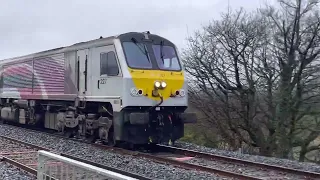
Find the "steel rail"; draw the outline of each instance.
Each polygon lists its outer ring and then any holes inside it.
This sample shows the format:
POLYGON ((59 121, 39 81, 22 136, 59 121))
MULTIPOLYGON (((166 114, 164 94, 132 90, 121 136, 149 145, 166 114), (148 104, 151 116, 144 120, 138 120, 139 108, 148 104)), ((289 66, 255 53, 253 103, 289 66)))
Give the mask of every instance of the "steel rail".
POLYGON ((37 174, 37 170, 36 170, 33 168, 29 167, 25 165, 10 158, 4 156, 0 158, 2 159, 1 160, 4 162, 6 162, 13 165, 14 166, 15 166, 22 170, 32 174, 32 175, 36 176, 37 174))
POLYGON ((236 158, 225 156, 213 154, 206 153, 190 150, 174 147, 162 145, 157 145, 156 149, 157 148, 161 151, 171 152, 171 153, 184 155, 196 157, 213 160, 219 160, 228 162, 232 162, 240 164, 243 164, 256 167, 273 170, 290 173, 307 177, 308 178, 320 178, 320 173, 313 172, 309 171, 305 171, 286 167, 274 165, 267 164, 236 158))
MULTIPOLYGON (((192 164, 187 163, 170 159, 149 154, 135 151, 127 150, 122 148, 112 147, 100 144, 92 143, 90 143, 84 142, 98 148, 110 151, 114 151, 116 153, 120 153, 126 155, 133 155, 131 156, 146 158, 162 164, 168 164, 168 163, 177 167, 178 167, 189 170, 195 170, 207 172, 222 176, 240 179, 253 180, 261 180, 261 178, 240 174, 233 172, 226 171, 221 169, 213 168, 192 164)), ((102 168, 112 171, 124 174, 125 175, 139 179, 151 179, 146 177, 132 173, 131 173, 110 167, 90 161, 78 158, 71 155, 70 154, 60 153, 60 155, 66 157, 96 166, 102 168)), ((43 150, 50 151, 50 150, 36 145, 24 142, 9 137, 1 136, 0 134, 0 137, 3 137, 8 139, 14 141, 25 144, 25 145, 29 145, 35 148, 43 148, 40 150, 43 150)), ((47 133, 45 132, 41 132, 47 134, 66 139, 71 140, 83 142, 83 141, 65 137, 60 135, 47 133)), ((40 131, 34 130, 32 130, 38 132, 40 131)))
POLYGON ((140 152, 127 150, 122 148, 112 147, 100 144, 92 144, 93 146, 106 150, 112 151, 126 155, 130 155, 149 159, 159 163, 166 164, 170 164, 175 166, 178 167, 190 170, 195 170, 207 172, 227 177, 240 179, 251 180, 262 180, 262 178, 255 177, 247 175, 235 173, 234 172, 226 171, 221 169, 202 166, 183 162, 163 157, 140 152))
MULTIPOLYGON (((151 180, 150 178, 133 173, 119 169, 111 167, 101 164, 97 163, 87 160, 77 157, 71 155, 66 153, 61 153, 55 152, 47 148, 35 145, 31 143, 24 142, 13 138, 1 135, 0 134, 0 138, 6 139, 10 141, 18 143, 34 148, 34 149, 43 150, 55 153, 61 155, 61 156, 76 160, 81 162, 95 166, 101 168, 118 173, 128 176, 138 179, 145 180, 151 180)), ((34 169, 16 161, 4 156, 1 156, 2 160, 11 164, 34 175, 37 175, 37 170, 34 169)))
MULTIPOLYGON (((93 146, 118 153, 119 153, 152 159, 157 162, 162 163, 169 163, 176 166, 187 169, 204 171, 225 176, 231 177, 235 177, 241 179, 262 179, 260 178, 251 176, 247 176, 243 174, 240 174, 233 172, 226 171, 188 163, 166 158, 140 152, 127 150, 122 148, 112 147, 100 144, 86 142, 82 140, 75 139, 66 137, 61 135, 45 132, 33 129, 18 127, 14 126, 18 128, 27 129, 31 131, 39 132, 54 136, 61 138, 80 142, 90 144, 93 146)), ((157 145, 158 151, 164 151, 184 155, 198 157, 206 159, 217 160, 228 162, 232 162, 257 167, 284 172, 300 175, 304 176, 308 178, 320 178, 320 173, 313 172, 300 170, 286 167, 267 164, 251 161, 220 155, 205 153, 174 147, 162 145, 157 145)), ((77 157, 73 157, 70 155, 62 154, 62 155, 70 158, 77 159, 77 157)), ((92 163, 92 165, 97 166, 98 164, 94 165, 94 162, 88 162, 88 164, 92 163)), ((112 168, 108 170, 112 170, 112 168)))

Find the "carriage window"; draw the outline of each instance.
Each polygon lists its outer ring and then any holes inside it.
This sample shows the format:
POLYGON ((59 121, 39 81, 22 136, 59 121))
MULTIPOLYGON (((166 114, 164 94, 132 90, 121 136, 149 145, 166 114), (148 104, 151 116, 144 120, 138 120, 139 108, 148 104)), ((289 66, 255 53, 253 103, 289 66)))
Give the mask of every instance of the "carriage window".
POLYGON ((116 54, 112 51, 107 53, 102 53, 100 56, 100 75, 117 76, 119 74, 119 70, 117 62, 115 55, 116 54))

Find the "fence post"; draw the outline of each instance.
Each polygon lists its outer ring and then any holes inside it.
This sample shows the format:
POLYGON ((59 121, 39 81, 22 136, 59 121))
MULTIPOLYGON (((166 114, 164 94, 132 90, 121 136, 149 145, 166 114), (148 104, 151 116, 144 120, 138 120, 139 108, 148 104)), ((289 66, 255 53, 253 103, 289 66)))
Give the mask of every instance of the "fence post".
POLYGON ((37 165, 38 163, 37 168, 37 180, 41 180, 43 179, 44 169, 45 157, 43 157, 38 151, 38 161, 37 165))

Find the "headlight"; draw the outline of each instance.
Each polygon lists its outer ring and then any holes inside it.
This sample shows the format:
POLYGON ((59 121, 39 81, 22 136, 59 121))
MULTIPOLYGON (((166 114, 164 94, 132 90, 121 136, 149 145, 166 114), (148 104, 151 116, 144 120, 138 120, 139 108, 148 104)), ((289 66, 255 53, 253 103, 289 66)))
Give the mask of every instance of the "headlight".
POLYGON ((181 90, 176 90, 175 93, 175 95, 173 96, 178 97, 182 97, 186 96, 185 90, 183 89, 179 89, 181 90))
POLYGON ((166 82, 162 81, 163 82, 156 81, 154 85, 156 89, 157 88, 158 89, 159 88, 163 89, 167 86, 166 82))
POLYGON ((162 88, 165 88, 167 86, 166 82, 162 82, 161 85, 162 88))
POLYGON ((155 81, 155 87, 158 88, 161 86, 161 83, 157 81, 156 83, 155 81))

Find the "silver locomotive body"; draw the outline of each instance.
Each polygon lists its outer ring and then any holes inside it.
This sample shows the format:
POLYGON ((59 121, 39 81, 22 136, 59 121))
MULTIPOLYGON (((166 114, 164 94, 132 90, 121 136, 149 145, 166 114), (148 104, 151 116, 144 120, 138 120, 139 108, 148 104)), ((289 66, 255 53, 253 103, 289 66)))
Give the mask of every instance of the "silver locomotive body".
POLYGON ((73 45, 1 61, 0 65, 1 75, 0 91, 1 101, 1 119, 6 122, 12 122, 42 127, 81 137, 90 137, 94 139, 99 139, 113 145, 119 142, 128 142, 134 144, 142 144, 175 141, 183 136, 184 123, 191 123, 196 121, 195 113, 184 113, 188 106, 187 87, 184 70, 175 45, 166 39, 149 33, 137 33, 133 32, 110 37, 79 43, 73 45))

